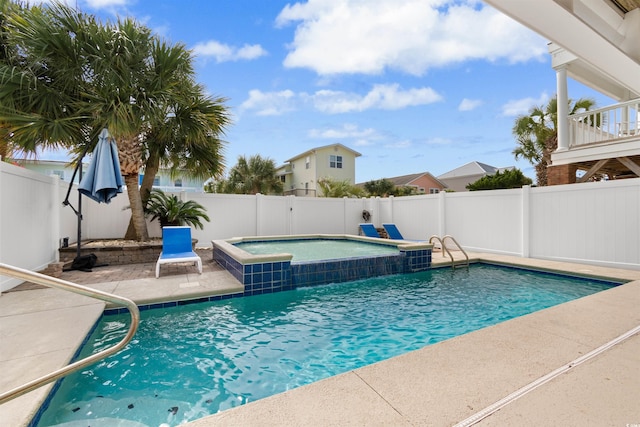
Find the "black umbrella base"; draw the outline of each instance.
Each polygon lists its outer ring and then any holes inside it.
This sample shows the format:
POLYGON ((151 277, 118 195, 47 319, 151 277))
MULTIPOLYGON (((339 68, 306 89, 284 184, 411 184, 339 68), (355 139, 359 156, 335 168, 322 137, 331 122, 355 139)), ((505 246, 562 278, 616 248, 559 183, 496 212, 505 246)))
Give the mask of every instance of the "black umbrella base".
POLYGON ((92 269, 98 267, 108 266, 108 264, 97 264, 97 256, 92 253, 91 254, 83 255, 76 257, 73 261, 70 267, 63 269, 63 271, 68 271, 77 270, 85 272, 92 272, 92 269))

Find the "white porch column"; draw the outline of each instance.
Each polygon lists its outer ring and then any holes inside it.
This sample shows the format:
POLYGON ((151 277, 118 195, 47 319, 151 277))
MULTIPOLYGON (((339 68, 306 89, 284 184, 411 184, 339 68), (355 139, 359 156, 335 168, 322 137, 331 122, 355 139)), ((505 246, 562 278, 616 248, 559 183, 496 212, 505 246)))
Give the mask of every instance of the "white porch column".
POLYGON ((558 138, 558 146, 556 151, 566 151, 569 147, 569 135, 568 112, 568 104, 567 73, 565 66, 556 68, 557 92, 557 116, 558 138))

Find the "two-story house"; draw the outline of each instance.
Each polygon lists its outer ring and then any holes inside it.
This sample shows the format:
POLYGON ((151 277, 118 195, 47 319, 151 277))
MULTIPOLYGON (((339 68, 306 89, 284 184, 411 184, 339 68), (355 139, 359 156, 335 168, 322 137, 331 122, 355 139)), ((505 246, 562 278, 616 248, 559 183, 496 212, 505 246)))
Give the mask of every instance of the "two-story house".
POLYGON ((533 1, 485 0, 491 5, 551 41, 548 48, 552 59, 552 66, 556 73, 558 104, 557 118, 558 148, 551 156, 551 165, 548 172, 549 185, 582 182, 587 180, 595 174, 607 175, 610 180, 640 176, 640 0, 539 0, 533 1), (578 99, 580 95, 569 97, 567 83, 569 77, 619 102, 613 105, 572 115, 568 115, 568 102, 569 98, 578 99))
POLYGON ((286 160, 284 164, 277 169, 276 173, 283 183, 283 195, 307 196, 312 197, 321 196, 318 181, 323 178, 329 178, 339 182, 347 180, 353 185, 355 181, 355 159, 361 154, 339 143, 330 145, 314 148, 286 160))

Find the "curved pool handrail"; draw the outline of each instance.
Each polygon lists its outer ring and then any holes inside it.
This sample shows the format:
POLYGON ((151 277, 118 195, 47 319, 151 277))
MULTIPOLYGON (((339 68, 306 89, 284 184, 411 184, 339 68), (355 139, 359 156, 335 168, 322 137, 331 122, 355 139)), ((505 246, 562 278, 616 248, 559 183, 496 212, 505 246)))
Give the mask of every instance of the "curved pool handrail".
POLYGON ((431 244, 435 243, 433 241, 434 239, 440 243, 441 248, 443 256, 444 257, 448 254, 450 258, 452 263, 452 268, 454 264, 454 259, 452 254, 451 253, 446 247, 446 246, 443 241, 440 237, 436 235, 432 235, 429 239, 429 243, 431 244))
POLYGON ((446 246, 445 241, 450 238, 457 247, 464 255, 466 259, 466 263, 467 269, 469 266, 469 258, 466 252, 451 235, 446 235, 441 238, 436 235, 432 235, 429 239, 429 243, 433 245, 433 239, 439 242, 441 246, 443 257, 448 254, 451 260, 451 266, 454 270, 456 266, 453 254, 451 252, 446 246))
POLYGON ((67 365, 62 368, 33 380, 21 386, 0 394, 0 404, 4 403, 92 364, 117 352, 127 345, 134 335, 138 327, 140 316, 139 310, 135 303, 129 299, 42 274, 0 263, 0 275, 4 275, 82 295, 125 306, 131 314, 131 323, 128 331, 124 338, 114 346, 67 365))
POLYGON ((452 235, 445 235, 442 239, 442 243, 446 245, 446 240, 449 239, 457 246, 458 250, 462 252, 466 259, 466 265, 468 269, 469 267, 469 258, 466 252, 452 235))

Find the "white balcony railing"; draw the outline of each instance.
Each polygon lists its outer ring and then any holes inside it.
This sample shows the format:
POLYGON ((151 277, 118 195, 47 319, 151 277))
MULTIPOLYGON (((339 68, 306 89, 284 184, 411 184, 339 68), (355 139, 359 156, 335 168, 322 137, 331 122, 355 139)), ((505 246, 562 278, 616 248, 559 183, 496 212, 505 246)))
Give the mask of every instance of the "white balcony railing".
POLYGON ((638 113, 640 110, 640 99, 630 101, 614 105, 569 116, 569 146, 572 148, 588 144, 599 143, 633 137, 640 138, 640 117, 638 113))

